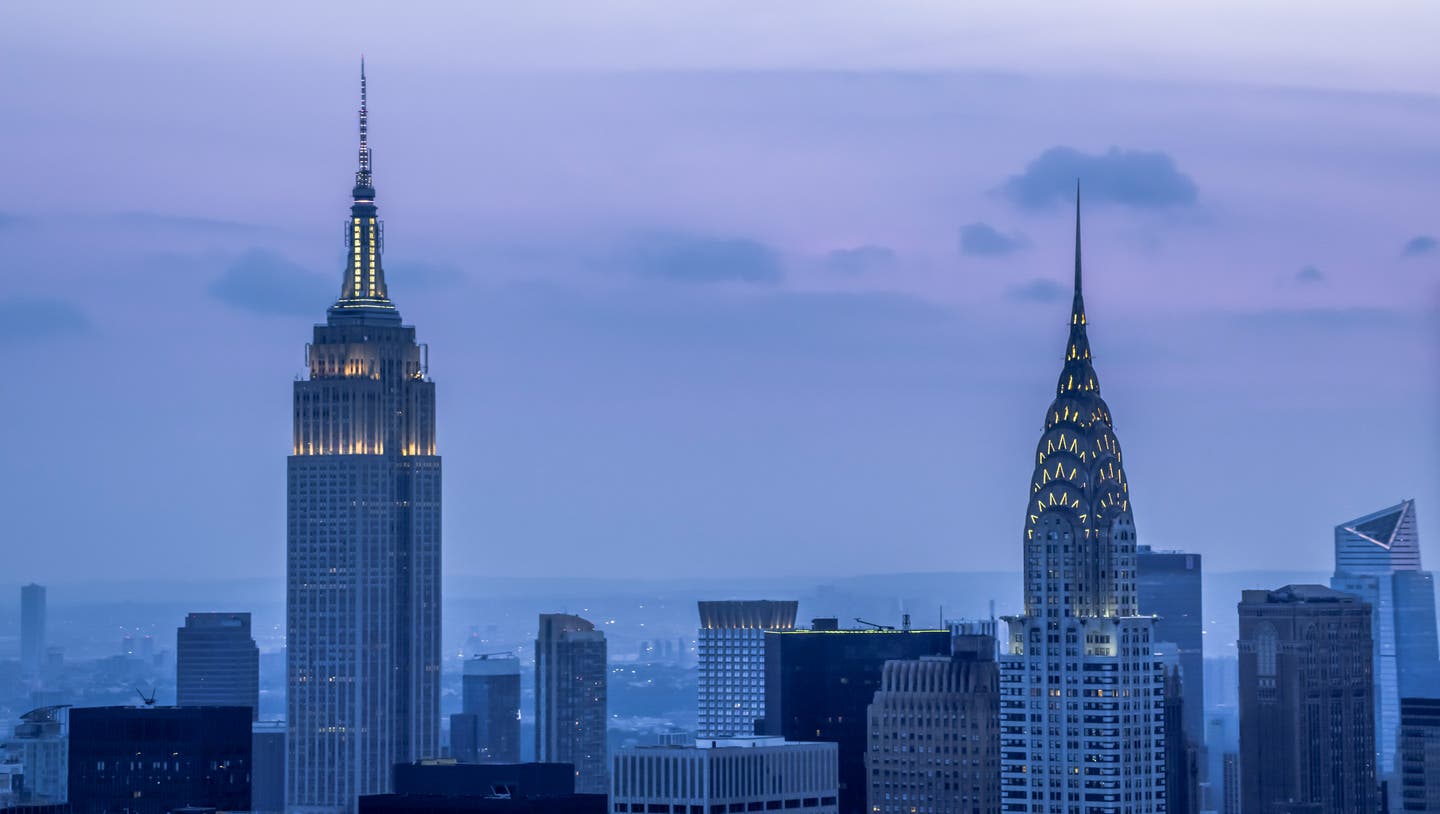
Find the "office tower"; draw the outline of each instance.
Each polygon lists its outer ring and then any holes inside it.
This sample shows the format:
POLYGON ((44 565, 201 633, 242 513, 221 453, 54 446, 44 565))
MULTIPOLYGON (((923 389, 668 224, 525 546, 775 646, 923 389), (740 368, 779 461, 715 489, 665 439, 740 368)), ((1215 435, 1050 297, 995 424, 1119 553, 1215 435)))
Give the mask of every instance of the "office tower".
MULTIPOLYGON (((1188 738, 1184 726, 1165 727, 1164 747, 1165 814, 1200 814, 1199 777, 1200 759, 1199 750, 1192 739, 1188 738)), ((1166 722, 1180 721, 1186 715, 1188 700, 1182 688, 1182 667, 1177 663, 1166 666, 1164 676, 1164 718, 1166 722)))
POLYGON ((1223 766, 1222 771, 1223 803, 1219 814, 1241 814, 1240 801, 1241 797, 1240 788, 1239 752, 1224 752, 1222 762, 1223 766))
POLYGON ((36 676, 40 673, 46 650, 46 590, 44 586, 32 583, 21 587, 21 663, 22 673, 30 678, 36 676))
POLYGON ((285 810, 285 761, 286 727, 284 721, 258 721, 252 725, 251 797, 253 814, 282 814, 285 810))
POLYGON ((1391 792, 1391 809, 1406 812, 1440 812, 1440 698, 1407 698, 1400 701, 1400 721, 1398 747, 1398 789, 1391 792))
POLYGON ((834 814, 841 810, 838 801, 837 744, 829 742, 797 742, 775 737, 751 737, 723 739, 699 739, 692 745, 645 746, 623 749, 614 756, 610 799, 612 811, 622 813, 671 812, 675 814, 724 811, 792 811, 801 814, 834 814))
POLYGON ((1373 676, 1370 605, 1356 597, 1316 585, 1290 585, 1274 591, 1245 590, 1239 603, 1240 723, 1240 760, 1242 812, 1268 812, 1278 804, 1308 805, 1312 814, 1352 814, 1377 811, 1378 792, 1374 758, 1373 676))
POLYGON ((698 737, 752 736, 765 714, 764 631, 794 629, 798 601, 751 600, 747 601, 702 601, 698 603, 700 623, 697 639, 698 659, 698 737))
POLYGON ((604 794, 608 788, 607 767, 607 690, 608 668, 606 639, 590 622, 577 616, 565 614, 540 614, 539 632, 535 645, 536 759, 541 762, 569 763, 574 766, 576 792, 604 794))
POLYGON ((1135 528, 1120 448, 1092 364, 1082 292, 1079 204, 1077 189, 1073 302, 1064 364, 1037 449, 1024 530, 1024 614, 1006 618, 1009 633, 1001 655, 1002 791, 1005 811, 1077 814, 1164 812, 1163 669, 1153 655, 1156 622, 1137 608, 1135 528))
POLYGON ((858 814, 866 809, 868 790, 865 757, 867 746, 867 710, 881 684, 886 661, 909 660, 932 655, 947 655, 952 651, 949 630, 897 630, 889 627, 842 631, 836 618, 813 619, 811 628, 765 632, 766 715, 762 734, 793 741, 826 741, 838 744, 839 814, 858 814))
POLYGON ((445 759, 396 765, 393 794, 361 797, 359 814, 464 814, 471 812, 506 814, 602 814, 608 810, 606 794, 576 793, 573 765, 561 763, 459 764, 445 759))
POLYGON ((106 707, 70 709, 70 756, 68 778, 69 805, 73 814, 102 814, 124 810, 134 814, 167 814, 178 807, 201 806, 227 811, 251 810, 251 709, 238 707, 106 707))
POLYGON ((865 761, 868 774, 868 810, 877 814, 911 814, 917 808, 927 814, 996 814, 1000 813, 999 679, 993 635, 972 637, 951 656, 926 656, 916 660, 889 660, 884 666, 881 683, 868 710, 868 747, 865 761))
POLYGON ((68 745, 67 706, 48 706, 31 710, 23 715, 14 728, 12 736, 0 744, 0 763, 20 769, 12 773, 11 784, 0 788, 0 800, 5 792, 10 792, 9 803, 27 806, 36 806, 63 803, 67 800, 68 745))
POLYGON ((377 216, 368 145, 364 71, 362 65, 359 162, 345 234, 349 254, 341 292, 307 347, 309 378, 294 382, 292 453, 288 460, 287 564, 287 809, 295 814, 353 811, 359 795, 389 790, 393 764, 439 754, 441 459, 436 453, 435 387, 428 377, 427 356, 389 298, 382 266, 383 225, 377 216))
MULTIPOLYGON (((1215 707, 1207 711, 1206 720, 1204 760, 1206 769, 1203 778, 1202 792, 1204 810, 1222 811, 1228 794, 1225 782, 1225 760, 1227 755, 1239 753, 1238 706, 1232 701, 1231 705, 1215 707)), ((1213 681, 1206 684, 1212 691, 1222 685, 1213 681)))
MULTIPOLYGON (((1180 683, 1176 688, 1185 694, 1183 723, 1184 736, 1193 742, 1204 743, 1205 669, 1203 652, 1202 559, 1200 555, 1181 551, 1154 550, 1149 546, 1139 545, 1136 554, 1136 580, 1137 604, 1141 614, 1157 616, 1155 631, 1156 641, 1173 643, 1178 649, 1180 683)), ((1167 728, 1175 728, 1174 723, 1167 718, 1167 728)))
POLYGON ((520 759, 520 676, 519 661, 512 653, 475 656, 465 662, 462 680, 462 712, 451 716, 451 753, 455 759, 470 763, 518 763, 520 759))
POLYGON ((259 692, 259 652, 250 632, 251 618, 249 613, 189 613, 183 627, 177 628, 176 671, 177 705, 182 706, 249 706, 252 710, 252 720, 258 720, 259 692))
POLYGON ((1395 771, 1395 751, 1399 714, 1399 699, 1403 696, 1440 697, 1440 643, 1437 638, 1433 574, 1422 570, 1414 501, 1406 501, 1335 527, 1335 570, 1330 587, 1357 596, 1372 606, 1373 668, 1375 679, 1377 767, 1383 780, 1395 771))

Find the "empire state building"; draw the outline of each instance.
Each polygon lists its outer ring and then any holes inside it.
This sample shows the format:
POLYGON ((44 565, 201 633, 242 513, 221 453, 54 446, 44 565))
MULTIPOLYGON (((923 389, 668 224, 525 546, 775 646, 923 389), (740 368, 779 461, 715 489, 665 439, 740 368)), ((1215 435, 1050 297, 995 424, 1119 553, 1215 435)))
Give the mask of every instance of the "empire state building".
POLYGON ((345 236, 349 252, 340 293, 307 346, 308 378, 295 382, 293 397, 293 448, 287 465, 287 700, 286 807, 288 812, 351 812, 359 795, 388 792, 393 764, 438 755, 441 519, 441 460, 436 451, 435 391, 423 349, 390 300, 382 267, 383 223, 378 217, 368 141, 365 78, 362 62, 359 119, 359 163, 345 236))
POLYGON ((1074 289, 1068 339, 1055 397, 1046 412, 1027 500, 1023 535, 1025 614, 1007 618, 1008 634, 1001 656, 1002 810, 1035 814, 1160 814, 1165 811, 1163 672, 1154 654, 1155 618, 1138 614, 1136 592, 1136 537, 1127 479, 1108 404, 1103 400, 1092 362, 1082 290, 1079 206, 1077 187, 1074 289))

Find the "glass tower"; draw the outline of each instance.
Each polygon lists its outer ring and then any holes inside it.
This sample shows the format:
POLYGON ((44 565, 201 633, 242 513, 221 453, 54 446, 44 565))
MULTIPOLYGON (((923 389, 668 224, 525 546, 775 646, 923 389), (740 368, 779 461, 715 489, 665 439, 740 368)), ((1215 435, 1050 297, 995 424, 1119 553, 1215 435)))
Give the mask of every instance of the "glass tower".
POLYGON ((1135 528, 1120 447, 1092 365, 1081 285, 1080 220, 1077 188, 1074 296, 1065 360, 1038 446, 1024 523, 1024 614, 1007 618, 1008 634, 1001 661, 1001 793, 1004 811, 1052 814, 1132 814, 1165 812, 1163 667, 1154 652, 1155 621, 1137 610, 1135 528))
POLYGON ((354 811, 358 795, 388 792, 394 764, 439 755, 439 691, 441 462, 435 443, 435 392, 421 347, 389 298, 382 267, 383 227, 377 216, 368 145, 364 71, 362 63, 359 164, 345 234, 349 253, 341 293, 307 347, 309 377, 294 384, 292 453, 288 460, 287 562, 287 810, 296 813, 354 811))

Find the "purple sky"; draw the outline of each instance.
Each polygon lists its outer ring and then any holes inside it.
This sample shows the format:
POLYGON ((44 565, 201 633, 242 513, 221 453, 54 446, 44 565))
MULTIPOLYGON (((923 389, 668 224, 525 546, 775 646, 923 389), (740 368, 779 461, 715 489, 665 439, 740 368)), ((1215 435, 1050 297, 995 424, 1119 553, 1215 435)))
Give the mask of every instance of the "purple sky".
POLYGON ((1329 568, 1334 523, 1415 496, 1423 535, 1440 526, 1437 416, 1440 250, 1440 60, 1427 34, 1440 29, 1435 5, 1391 3, 1361 19, 1324 5, 1294 16, 1223 2, 1134 14, 1121 3, 1078 4, 1046 13, 955 10, 955 4, 798 3, 748 9, 731 4, 290 5, 97 4, 85 18, 37 4, 9 11, 0 38, 0 108, 5 109, 0 211, 0 356, 14 374, 0 413, 15 431, 0 464, 9 574, 42 581, 138 576, 281 576, 284 568, 284 459, 289 447, 290 390, 310 328, 338 291, 354 151, 356 63, 364 50, 370 67, 372 138, 391 296, 430 347, 445 459, 446 569, 454 574, 646 576, 1014 569, 1019 564, 1025 488, 1066 333, 1071 224, 1066 191, 1078 174, 1086 186, 1086 284, 1097 368, 1126 456, 1141 542, 1204 552, 1212 568, 1329 568))

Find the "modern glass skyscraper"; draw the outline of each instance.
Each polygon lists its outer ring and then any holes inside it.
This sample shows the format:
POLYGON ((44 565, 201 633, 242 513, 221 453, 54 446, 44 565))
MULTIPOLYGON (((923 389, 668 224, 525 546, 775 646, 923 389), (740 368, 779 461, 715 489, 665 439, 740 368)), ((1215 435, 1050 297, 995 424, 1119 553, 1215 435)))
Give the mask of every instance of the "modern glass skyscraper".
POLYGON ((1001 734, 1003 811, 1051 814, 1135 814, 1165 811, 1163 667, 1155 655, 1155 621, 1137 611, 1135 528, 1121 452, 1092 364, 1082 292, 1079 205, 1077 188, 1074 288, 1069 338, 1055 398, 1045 415, 1045 428, 1037 450, 1024 527, 1024 614, 1007 618, 1009 635, 1001 657, 1001 734))
POLYGON ((698 661, 698 738, 714 738, 755 735, 757 723, 765 718, 765 630, 793 630, 798 606, 796 600, 739 600, 735 601, 700 601, 698 605, 700 624, 697 639, 698 661))
POLYGON ((413 327, 404 325, 388 294, 382 268, 383 226, 377 215, 368 144, 364 70, 362 64, 359 162, 345 234, 349 253, 341 293, 307 347, 309 377, 294 384, 292 453, 288 460, 287 643, 287 809, 293 813, 354 811, 358 795, 388 792, 393 764, 439 755, 439 692, 441 461, 435 450, 435 389, 413 327))
POLYGON ((246 706, 252 709, 252 720, 258 720, 259 688, 259 652, 251 633, 251 615, 247 613, 189 613, 184 626, 177 629, 176 664, 177 706, 246 706))
POLYGON ((465 661, 462 682, 462 713, 451 714, 451 754, 459 761, 470 763, 518 763, 520 759, 520 716, 521 688, 519 660, 512 653, 480 655, 465 661))
POLYGON ((21 587, 21 665, 23 674, 32 678, 40 673, 46 650, 46 590, 44 586, 32 583, 21 587))
POLYGON ((1377 766, 1381 779, 1387 779, 1394 773, 1401 697, 1438 697, 1440 688, 1440 642, 1437 637, 1433 574, 1422 570, 1414 501, 1406 501, 1342 524, 1335 528, 1335 570, 1330 587, 1363 598, 1372 608, 1377 766))

